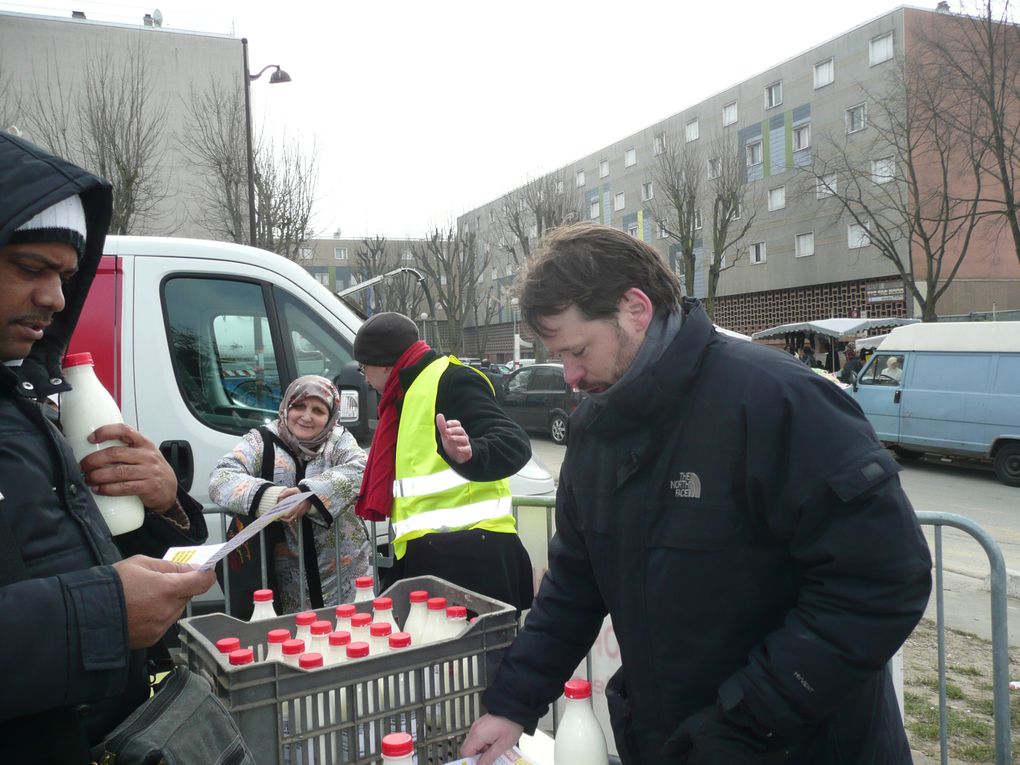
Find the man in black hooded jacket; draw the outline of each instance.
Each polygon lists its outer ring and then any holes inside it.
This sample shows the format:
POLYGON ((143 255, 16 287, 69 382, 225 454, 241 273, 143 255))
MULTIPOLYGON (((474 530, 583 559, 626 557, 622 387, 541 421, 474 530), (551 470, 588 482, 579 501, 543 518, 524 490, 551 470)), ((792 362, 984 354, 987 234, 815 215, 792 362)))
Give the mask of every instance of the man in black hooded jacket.
POLYGON ((93 453, 79 465, 55 424, 45 397, 69 389, 59 366, 100 260, 111 213, 112 189, 104 181, 20 139, 0 132, 0 575, 0 674, 5 682, 0 701, 0 760, 21 763, 87 763, 88 749, 127 716, 147 695, 144 649, 156 643, 178 617, 189 599, 211 587, 215 577, 157 559, 170 546, 204 541, 206 533, 200 505, 179 489, 171 468, 149 441, 127 425, 106 425, 94 433, 95 442, 116 439, 126 444, 93 453), (115 545, 88 489, 103 495, 138 495, 147 509, 142 528, 119 537, 115 545))

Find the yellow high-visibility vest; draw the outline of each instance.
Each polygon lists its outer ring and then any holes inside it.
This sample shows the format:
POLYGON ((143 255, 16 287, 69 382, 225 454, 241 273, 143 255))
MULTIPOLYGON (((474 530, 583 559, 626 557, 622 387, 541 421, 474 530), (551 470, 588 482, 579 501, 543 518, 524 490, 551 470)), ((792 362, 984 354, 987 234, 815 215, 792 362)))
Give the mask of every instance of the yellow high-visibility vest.
MULTIPOLYGON (((453 470, 439 454, 436 433, 436 401, 440 379, 451 363, 464 366, 456 357, 442 356, 430 363, 418 376, 405 394, 397 435, 391 520, 394 534, 393 548, 396 559, 405 556, 407 542, 430 533, 478 528, 500 533, 517 533, 511 510, 511 495, 508 479, 486 482, 472 482, 453 470)), ((470 367, 464 367, 480 375, 492 389, 491 381, 481 372, 470 367)))

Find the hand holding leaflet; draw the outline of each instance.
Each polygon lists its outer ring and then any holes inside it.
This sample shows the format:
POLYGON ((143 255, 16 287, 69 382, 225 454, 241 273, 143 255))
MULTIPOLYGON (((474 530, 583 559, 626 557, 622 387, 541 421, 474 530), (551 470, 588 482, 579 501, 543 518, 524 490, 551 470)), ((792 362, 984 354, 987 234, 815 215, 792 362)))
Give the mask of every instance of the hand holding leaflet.
POLYGON ((209 570, 236 548, 250 540, 270 523, 289 513, 294 507, 312 496, 314 492, 302 492, 287 497, 262 515, 227 542, 220 544, 179 547, 172 547, 167 550, 164 559, 182 563, 190 563, 201 571, 209 570))

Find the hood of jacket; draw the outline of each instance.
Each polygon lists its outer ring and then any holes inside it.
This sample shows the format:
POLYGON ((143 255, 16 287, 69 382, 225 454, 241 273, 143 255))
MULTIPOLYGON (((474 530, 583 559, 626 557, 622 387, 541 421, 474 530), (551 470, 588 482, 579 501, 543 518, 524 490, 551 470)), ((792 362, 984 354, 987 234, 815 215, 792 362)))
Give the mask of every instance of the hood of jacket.
POLYGON ((65 307, 53 319, 20 368, 19 377, 33 385, 36 395, 42 396, 69 389, 61 371, 61 361, 77 322, 100 261, 112 214, 112 188, 108 182, 22 139, 0 131, 0 248, 6 246, 15 230, 34 216, 57 202, 76 194, 80 195, 85 212, 87 231, 85 250, 78 264, 78 271, 64 287, 65 307))

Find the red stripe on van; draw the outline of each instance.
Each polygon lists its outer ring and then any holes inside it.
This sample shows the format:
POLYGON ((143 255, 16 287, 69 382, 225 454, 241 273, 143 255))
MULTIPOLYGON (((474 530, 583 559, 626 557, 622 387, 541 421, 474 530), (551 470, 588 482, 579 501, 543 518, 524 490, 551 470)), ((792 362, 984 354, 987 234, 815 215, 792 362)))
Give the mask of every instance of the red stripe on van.
POLYGON ((97 376, 120 406, 122 387, 120 383, 122 283, 123 279, 122 262, 117 256, 103 255, 98 269, 68 348, 69 353, 90 352, 93 357, 97 376))

